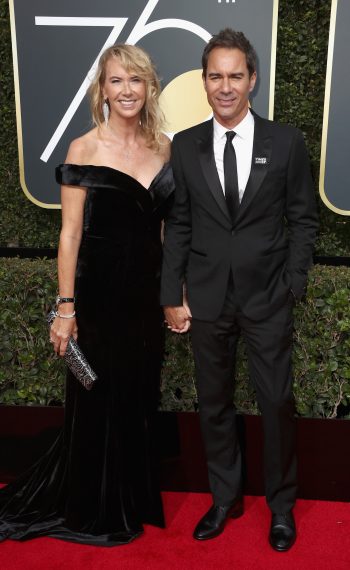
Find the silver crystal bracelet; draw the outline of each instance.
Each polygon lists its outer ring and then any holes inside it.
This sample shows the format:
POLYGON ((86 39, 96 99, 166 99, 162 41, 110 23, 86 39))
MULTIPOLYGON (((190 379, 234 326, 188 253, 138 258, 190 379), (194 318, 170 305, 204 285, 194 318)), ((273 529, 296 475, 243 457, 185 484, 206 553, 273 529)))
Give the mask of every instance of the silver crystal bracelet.
POLYGON ((70 319, 75 317, 76 313, 74 310, 73 313, 67 315, 63 315, 61 314, 57 311, 55 311, 55 316, 61 318, 66 319, 70 319))

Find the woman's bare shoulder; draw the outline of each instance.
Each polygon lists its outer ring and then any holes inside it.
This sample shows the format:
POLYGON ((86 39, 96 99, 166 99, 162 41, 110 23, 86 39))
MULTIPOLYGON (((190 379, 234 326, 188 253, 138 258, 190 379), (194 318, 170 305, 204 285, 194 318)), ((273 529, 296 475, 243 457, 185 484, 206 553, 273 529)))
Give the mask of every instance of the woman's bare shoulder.
POLYGON ((79 164, 81 165, 90 163, 90 158, 94 153, 96 148, 97 142, 97 128, 94 128, 85 134, 73 140, 70 144, 65 162, 73 164, 79 164))

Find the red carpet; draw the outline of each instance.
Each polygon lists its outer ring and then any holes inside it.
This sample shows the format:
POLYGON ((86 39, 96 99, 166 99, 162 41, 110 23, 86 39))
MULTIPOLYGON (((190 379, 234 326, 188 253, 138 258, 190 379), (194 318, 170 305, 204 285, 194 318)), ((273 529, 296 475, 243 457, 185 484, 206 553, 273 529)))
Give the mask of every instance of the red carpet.
POLYGON ((246 497, 245 502, 245 514, 239 520, 229 521, 224 533, 216 539, 201 543, 193 540, 191 536, 194 526, 210 505, 210 495, 183 493, 164 493, 164 499, 167 529, 162 530, 146 526, 144 535, 128 545, 109 548, 83 546, 49 538, 42 538, 22 543, 8 540, 0 544, 0 570, 166 570, 236 570, 350 570, 350 504, 344 503, 299 500, 295 512, 298 529, 298 541, 289 553, 275 553, 268 544, 269 512, 262 497, 246 497))

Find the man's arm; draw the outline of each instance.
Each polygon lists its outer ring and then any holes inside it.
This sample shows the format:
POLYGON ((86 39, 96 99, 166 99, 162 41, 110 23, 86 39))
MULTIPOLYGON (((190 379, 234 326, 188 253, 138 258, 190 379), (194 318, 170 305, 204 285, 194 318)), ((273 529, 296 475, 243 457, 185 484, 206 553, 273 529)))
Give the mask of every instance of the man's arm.
POLYGON ((312 257, 318 226, 318 219, 313 181, 311 175, 309 159, 305 143, 301 132, 297 130, 293 138, 287 177, 287 188, 286 215, 288 226, 289 249, 287 263, 287 270, 290 275, 292 292, 296 299, 300 299, 306 291, 307 273, 312 263, 312 257))
POLYGON ((185 281, 185 276, 191 240, 191 204, 183 172, 180 154, 178 150, 176 135, 172 147, 172 164, 175 182, 175 194, 173 204, 165 220, 162 273, 161 282, 161 303, 164 307, 165 317, 169 327, 175 332, 186 332, 190 324, 190 313, 183 303, 183 288, 185 281))

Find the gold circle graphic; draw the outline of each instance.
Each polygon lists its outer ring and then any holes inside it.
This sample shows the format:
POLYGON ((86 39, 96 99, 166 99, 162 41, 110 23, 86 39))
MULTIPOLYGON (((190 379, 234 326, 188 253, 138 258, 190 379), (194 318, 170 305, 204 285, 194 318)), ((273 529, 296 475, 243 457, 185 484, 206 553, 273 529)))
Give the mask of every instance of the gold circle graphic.
POLYGON ((160 97, 160 104, 166 119, 166 129, 168 132, 175 133, 200 123, 208 119, 212 112, 207 100, 203 85, 201 68, 183 73, 172 80, 164 89, 160 97))

